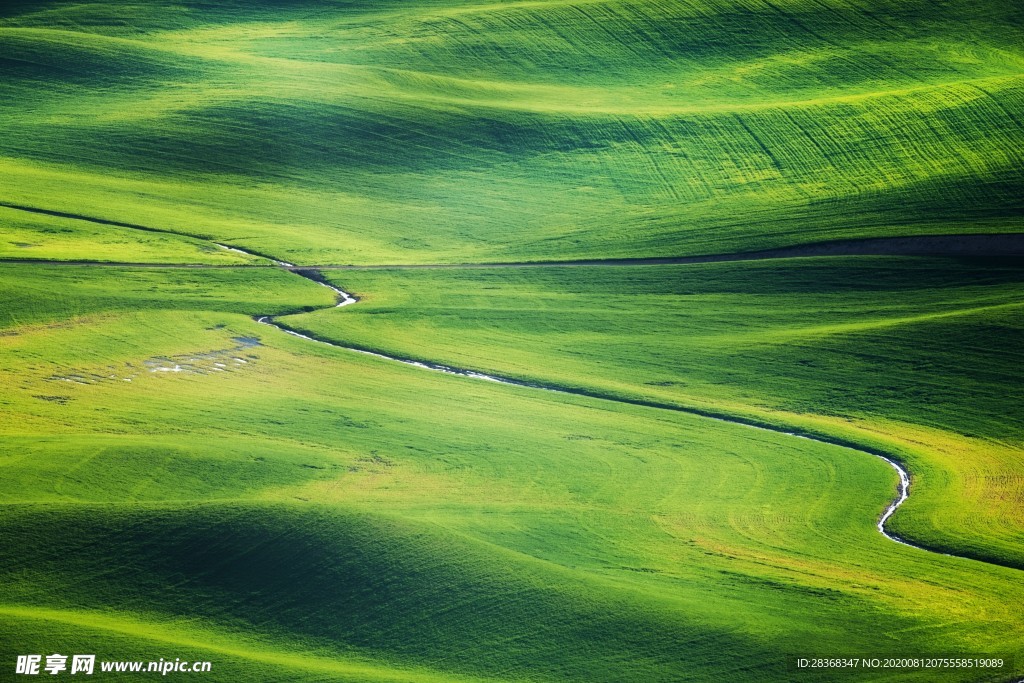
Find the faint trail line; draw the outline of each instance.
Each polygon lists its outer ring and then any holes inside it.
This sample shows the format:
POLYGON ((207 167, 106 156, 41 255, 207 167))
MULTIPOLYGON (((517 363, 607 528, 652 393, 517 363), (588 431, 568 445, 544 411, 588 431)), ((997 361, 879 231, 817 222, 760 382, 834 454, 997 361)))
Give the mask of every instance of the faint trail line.
POLYGON ((205 239, 204 237, 162 228, 157 228, 131 223, 116 221, 60 211, 29 206, 0 201, 0 207, 24 212, 88 222, 149 232, 194 237, 205 239))
POLYGON ((835 240, 746 252, 733 252, 687 256, 504 262, 482 263, 362 265, 326 265, 295 267, 323 270, 446 269, 522 268, 537 267, 638 266, 675 265, 831 256, 938 256, 983 257, 1002 256, 1009 257, 1024 256, 1024 233, 986 233, 982 234, 906 236, 894 237, 856 238, 845 240, 835 240))
POLYGON ((823 256, 916 256, 1009 257, 1024 256, 1024 233, 987 233, 878 237, 839 239, 751 251, 686 256, 579 259, 567 260, 413 264, 375 264, 371 265, 341 264, 295 265, 255 251, 212 241, 209 235, 167 229, 0 201, 2 208, 147 232, 188 237, 208 242, 222 249, 269 260, 272 264, 213 264, 121 262, 86 260, 8 259, 0 258, 0 263, 147 268, 259 268, 276 267, 297 271, 314 270, 458 269, 553 267, 676 265, 823 256))
MULTIPOLYGON (((371 270, 485 269, 504 268, 587 267, 619 267, 675 265, 799 258, 853 256, 981 257, 1024 258, 1024 233, 987 233, 983 234, 904 236, 836 240, 753 251, 684 256, 475 263, 387 264, 362 265, 342 264, 298 265, 276 260, 271 256, 220 243, 212 243, 222 249, 266 259, 272 263, 258 264, 143 263, 85 260, 13 259, 0 258, 0 264, 145 268, 194 268, 198 269, 251 268, 281 268, 299 273, 307 271, 338 270, 366 271, 371 270)), ((181 233, 140 227, 135 229, 192 237, 181 233)), ((125 228, 130 225, 89 219, 81 219, 125 228)))
MULTIPOLYGON (((144 225, 49 209, 18 204, 4 201, 0 201, 0 208, 4 208, 29 213, 73 220, 152 233, 171 235, 196 239, 211 243, 211 238, 207 235, 144 225)), ((215 246, 249 255, 274 261, 271 257, 250 250, 244 251, 212 242, 215 246)), ((63 263, 72 263, 80 265, 106 265, 108 262, 85 261, 36 261, 53 265, 63 263)), ((201 264, 152 264, 167 267, 217 267, 201 264)), ((143 263, 125 263, 120 265, 138 267, 151 265, 143 263)), ((30 262, 30 260, 13 260, 10 262, 30 262)))

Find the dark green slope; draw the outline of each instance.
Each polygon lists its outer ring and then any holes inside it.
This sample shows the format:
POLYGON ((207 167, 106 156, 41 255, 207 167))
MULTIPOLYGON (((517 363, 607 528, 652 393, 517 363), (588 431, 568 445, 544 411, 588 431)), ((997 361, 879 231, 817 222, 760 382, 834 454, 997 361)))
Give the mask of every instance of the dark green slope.
POLYGON ((1021 555, 1021 276, 1019 259, 840 257, 676 266, 329 272, 326 276, 361 300, 339 309, 331 291, 281 268, 94 267, 37 260, 267 266, 218 243, 301 264, 473 263, 725 253, 860 237, 1018 233, 1024 225, 1024 13, 1017 2, 800 0, 198 1, 139 3, 12 1, 0 6, 0 256, 0 313, 0 654, 90 650, 107 659, 209 658, 214 681, 561 681, 792 680, 795 655, 1018 655, 1003 670, 813 672, 801 680, 1009 680, 1022 674, 1021 555), (605 399, 454 377, 297 338, 255 320, 264 314, 323 339, 600 394, 605 399), (886 528, 952 557, 892 542, 875 525, 897 491, 897 473, 874 452, 893 454, 912 473, 911 497, 886 528), (641 400, 776 426, 773 432, 634 403, 641 400), (870 450, 795 438, 805 432, 870 450))
MULTIPOLYGON (((60 506, 7 509, 0 540, 10 554, 4 557, 5 603, 72 614, 107 614, 115 607, 128 629, 133 618, 174 628, 184 619, 207 631, 238 639, 251 633, 297 652, 392 667, 398 677, 404 668, 504 680, 657 681, 786 676, 778 651, 798 652, 846 633, 846 648, 923 646, 910 633, 919 623, 890 614, 886 629, 905 634, 898 640, 870 632, 876 609, 854 597, 812 589, 780 596, 781 585, 740 575, 714 598, 683 594, 668 600, 660 592, 576 575, 560 567, 387 515, 305 507, 224 504, 181 507, 60 506), (817 623, 766 642, 762 631, 791 611, 820 610, 822 599, 833 603, 817 623), (762 605, 762 615, 746 627, 726 625, 729 605, 746 612, 748 600, 762 605)), ((227 663, 218 655, 218 666, 236 674, 251 670, 252 662, 227 663)))
POLYGON ((983 3, 771 4, 621 2, 367 5, 168 6, 155 21, 151 10, 115 20, 101 4, 12 13, 0 25, 8 68, 3 87, 10 116, 0 150, 12 175, 25 174, 8 188, 9 200, 179 228, 186 219, 200 231, 290 258, 341 262, 494 260, 714 253, 850 236, 1020 230, 1023 56, 1012 36, 1021 16, 1011 2, 983 3), (62 197, 46 194, 50 178, 65 177, 62 197), (103 178, 70 176, 74 168, 103 178))

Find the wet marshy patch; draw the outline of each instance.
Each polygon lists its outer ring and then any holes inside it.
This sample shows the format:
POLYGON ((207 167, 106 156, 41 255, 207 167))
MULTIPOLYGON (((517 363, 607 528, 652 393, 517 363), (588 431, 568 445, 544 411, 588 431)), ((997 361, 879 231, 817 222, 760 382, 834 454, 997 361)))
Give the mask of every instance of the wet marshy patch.
POLYGON ((236 336, 231 339, 240 345, 236 348, 239 350, 263 345, 258 337, 248 336, 236 336))
POLYGON ((109 366, 106 371, 79 371, 50 375, 46 381, 63 382, 82 385, 91 385, 114 381, 121 382, 132 382, 143 373, 162 374, 176 374, 180 373, 199 374, 229 373, 248 367, 257 362, 259 357, 250 350, 262 344, 259 338, 243 336, 231 338, 236 344, 230 348, 170 356, 155 356, 145 359, 139 364, 128 362, 119 367, 109 366))
POLYGON ((142 361, 145 368, 152 373, 181 373, 208 374, 234 371, 256 362, 259 358, 253 353, 242 353, 262 344, 258 337, 239 336, 231 339, 238 343, 232 348, 199 353, 173 356, 156 356, 142 361))

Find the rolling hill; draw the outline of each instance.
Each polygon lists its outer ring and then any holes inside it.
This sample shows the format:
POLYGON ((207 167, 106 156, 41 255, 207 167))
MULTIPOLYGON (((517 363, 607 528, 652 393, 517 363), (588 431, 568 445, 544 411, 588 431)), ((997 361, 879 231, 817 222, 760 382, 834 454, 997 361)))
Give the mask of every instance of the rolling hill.
POLYGON ((13 0, 0 8, 0 679, 8 680, 18 654, 93 653, 102 661, 210 660, 206 681, 1016 681, 1023 675, 1024 427, 1021 422, 1024 189, 1024 13, 1014 2, 810 0, 410 0, 81 2, 13 0), (797 657, 998 658, 1001 666, 796 669, 797 657), (879 527, 901 491, 898 467, 909 474, 910 497, 879 527))

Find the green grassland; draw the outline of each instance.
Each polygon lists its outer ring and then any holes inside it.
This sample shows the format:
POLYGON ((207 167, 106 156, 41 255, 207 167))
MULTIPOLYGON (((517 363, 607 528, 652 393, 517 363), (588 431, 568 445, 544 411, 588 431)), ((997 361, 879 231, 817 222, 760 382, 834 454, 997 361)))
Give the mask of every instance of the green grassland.
MULTIPOLYGON (((200 283, 194 269, 155 273, 188 280, 201 307, 166 293, 175 310, 150 308, 152 271, 127 271, 114 286, 106 268, 49 267, 66 275, 62 302, 30 303, 0 341, 5 380, 4 412, 20 418, 3 426, 3 612, 7 637, 18 643, 85 643, 114 658, 145 651, 216 660, 221 681, 253 676, 286 680, 655 680, 788 677, 782 652, 1014 651, 1023 633, 1017 571, 900 546, 878 535, 873 523, 894 487, 892 469, 865 453, 684 414, 446 376, 297 339, 253 321, 243 313, 323 304, 324 288, 276 270, 203 271, 200 283), (182 372, 158 372, 173 362, 190 366, 182 372), (230 297, 244 290, 248 304, 230 297)), ((28 266, 6 266, 7 281, 23 280, 28 266)), ((965 672, 958 680, 1002 680, 965 672)))
POLYGON ((0 260, 45 260, 62 261, 85 260, 114 262, 127 260, 146 263, 186 263, 228 265, 265 263, 267 261, 218 247, 210 242, 172 233, 150 232, 72 219, 67 217, 40 214, 0 206, 0 225, 3 240, 0 244, 0 260))
POLYGON ((846 238, 1024 232, 1024 10, 1009 0, 685 0, 379 0, 118 3, 11 0, 0 5, 0 676, 7 681, 17 653, 94 652, 103 660, 210 659, 209 681, 1013 681, 1024 675, 1022 323, 1024 271, 1016 258, 831 257, 664 266, 327 270, 321 275, 361 300, 339 309, 332 291, 267 260, 312 264, 454 264, 732 253, 846 238), (1003 670, 792 671, 794 656, 1015 656, 1003 670), (438 373, 287 334, 258 317, 343 345, 478 370, 571 391, 554 392, 438 373), (897 492, 897 472, 867 451, 892 455, 912 473, 912 495, 887 526, 904 538, 952 556, 892 542, 875 525, 897 492))
POLYGON ((7 201, 202 234, 295 261, 355 263, 483 261, 724 252, 850 236, 1021 231, 1023 56, 1016 35, 1022 11, 1011 2, 768 2, 587 0, 579 2, 438 3, 185 3, 132 10, 108 3, 17 5, 0 19, 5 121, 0 156, 7 201))
POLYGON ((659 402, 758 419, 878 447, 911 464, 916 479, 914 498, 894 521, 899 532, 934 547, 1024 567, 1021 466, 1024 461, 1020 350, 1024 344, 1024 273, 1018 261, 859 257, 672 266, 437 270, 324 271, 330 280, 364 298, 358 306, 318 311, 282 319, 288 326, 318 337, 408 358, 431 360, 488 373, 609 396, 659 402))

